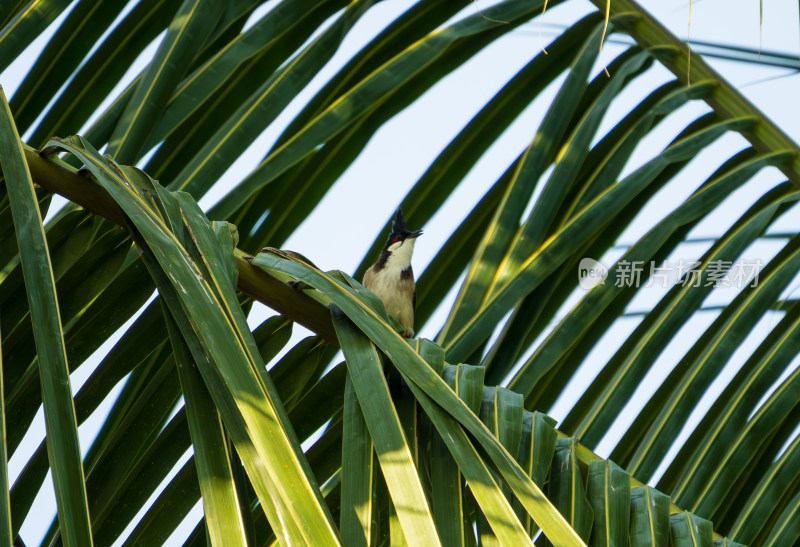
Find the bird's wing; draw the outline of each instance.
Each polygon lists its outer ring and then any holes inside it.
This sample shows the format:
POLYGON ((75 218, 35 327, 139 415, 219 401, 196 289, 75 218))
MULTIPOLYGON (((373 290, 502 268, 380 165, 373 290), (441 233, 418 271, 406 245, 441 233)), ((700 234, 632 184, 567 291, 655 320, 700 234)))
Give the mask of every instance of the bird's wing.
POLYGON ((362 284, 365 288, 370 289, 374 276, 373 268, 372 267, 368 269, 364 275, 363 279, 362 284))

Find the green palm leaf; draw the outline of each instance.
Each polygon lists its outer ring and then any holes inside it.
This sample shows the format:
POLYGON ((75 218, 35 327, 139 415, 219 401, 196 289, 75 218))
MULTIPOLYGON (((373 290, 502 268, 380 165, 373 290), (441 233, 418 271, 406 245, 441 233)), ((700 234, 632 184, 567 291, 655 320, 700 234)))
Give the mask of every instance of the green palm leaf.
MULTIPOLYGON (((9 202, 13 215, 25 284, 42 383, 42 398, 44 405, 48 439, 47 448, 53 474, 61 528, 67 545, 91 545, 92 541, 74 409, 70 387, 67 359, 54 277, 38 203, 19 137, 5 96, 0 89, 0 154, 9 202)), ((4 513, 8 516, 9 506, 5 504, 4 513)))
MULTIPOLYGON (((0 70, 29 64, 0 123, 0 312, 4 465, 13 462, 0 504, 0 533, 12 540, 97 544, 275 544, 580 544, 790 544, 796 540, 798 384, 795 344, 798 308, 792 293, 797 270, 797 230, 786 215, 797 203, 800 163, 799 147, 702 59, 632 0, 596 0, 593 14, 573 0, 528 3, 421 0, 388 17, 397 6, 373 1, 238 0, 221 2, 10 1, 0 5, 0 70), (417 329, 437 339, 406 342, 395 333, 380 301, 344 272, 323 273, 292 253, 260 248, 285 246, 333 209, 360 233, 352 242, 329 221, 318 238, 360 277, 382 247, 393 201, 401 202, 410 226, 431 226, 418 248, 434 257, 425 268, 417 256, 417 329), (409 158, 392 128, 427 104, 436 105, 414 129, 419 135, 440 124, 438 108, 460 112, 460 121, 404 185, 386 176, 386 161, 365 176, 360 170, 388 135, 393 160, 409 158), (631 264, 664 265, 688 252, 700 283, 678 282, 660 293, 644 286, 659 280, 657 270, 643 269, 639 284, 616 284, 631 264), (723 303, 713 283, 715 264, 751 257, 763 257, 757 284, 732 287, 723 303), (500 73, 480 64, 512 43, 519 68, 467 111, 459 99, 500 73), (608 278, 588 291, 575 281, 584 258, 603 260, 608 278), (53 471, 58 513, 48 528, 40 523, 48 471, 53 471), (553 11, 555 37, 543 52, 528 30, 553 11), (725 226, 708 238, 698 233, 723 217, 725 226), (368 190, 352 190, 353 175, 371 180, 368 190), (439 92, 459 81, 459 97, 439 92), (43 404, 46 432, 35 421, 43 404), (56 193, 71 201, 61 210, 56 193)), ((322 248, 296 248, 316 261, 322 248)), ((728 58, 750 54, 734 45, 728 58)))

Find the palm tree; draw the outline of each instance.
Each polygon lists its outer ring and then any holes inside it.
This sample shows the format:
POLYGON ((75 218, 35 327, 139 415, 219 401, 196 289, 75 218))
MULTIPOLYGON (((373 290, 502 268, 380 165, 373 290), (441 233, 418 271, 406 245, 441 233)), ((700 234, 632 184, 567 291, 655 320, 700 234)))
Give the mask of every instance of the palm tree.
MULTIPOLYGON (((800 539, 800 443, 796 343, 800 306, 786 293, 800 266, 800 235, 776 231, 777 222, 799 197, 800 159, 794 142, 632 0, 594 1, 600 11, 574 21, 506 83, 441 151, 401 202, 410 226, 422 226, 443 208, 478 160, 547 88, 555 91, 529 145, 468 211, 418 278, 417 327, 437 332, 435 339, 402 340, 381 302, 357 282, 383 242, 382 227, 354 276, 322 271, 301 255, 280 250, 385 123, 489 45, 562 2, 505 0, 479 9, 467 2, 423 0, 389 23, 306 101, 254 168, 203 212, 197 204, 232 165, 309 84, 376 1, 242 1, 84 0, 73 5, 0 115, 0 149, 5 193, 0 212, 0 329, 2 333, 3 463, 15 455, 25 466, 11 478, 3 465, 0 528, 4 543, 22 543, 22 522, 41 521, 37 495, 51 470, 58 512, 42 543, 156 545, 168 540, 201 498, 204 516, 180 537, 188 544, 525 544, 788 545, 800 539), (647 309, 631 312, 631 303, 660 272, 641 265, 666 265, 727 196, 747 190, 748 206, 647 309), (665 193, 685 188, 683 167, 729 133, 743 136, 749 145, 723 159, 674 206, 658 206, 665 193), (754 243, 767 239, 780 247, 728 302, 710 307, 715 285, 754 243), (711 110, 692 118, 658 153, 645 154, 636 146, 689 101, 703 101, 711 110), (602 124, 615 98, 636 84, 648 90, 607 131, 602 124), (725 385, 687 436, 680 433, 714 380, 725 385), (160 35, 156 52, 123 90, 115 91, 132 62, 160 35), (598 62, 602 41, 614 34, 631 44, 607 62, 598 62), (25 432, 36 431, 38 408, 44 407, 46 439, 25 451, 25 432), (631 245, 619 243, 644 209, 654 218, 631 245), (278 312, 251 330, 245 319, 257 301, 278 312), (769 333, 750 347, 740 342, 763 319, 773 319, 769 333), (79 444, 78 425, 101 414, 97 437, 79 444), (747 182, 770 168, 789 180, 761 188, 747 182), (69 376, 84 362, 91 371, 73 396, 69 376), (606 282, 579 288, 578 271, 606 276, 606 282), (570 401, 559 423, 546 415, 564 397, 570 401), (650 76, 659 64, 675 76, 665 84, 650 76), (619 433, 601 457, 593 452, 616 427, 619 433), (596 359, 611 335, 619 342, 604 360, 596 359), (296 341, 292 325, 307 327, 313 335, 296 341), (745 363, 729 373, 736 350, 745 363), (70 200, 55 212, 55 193, 70 200), (671 368, 653 381, 667 357, 671 368), (635 321, 621 338, 619 323, 635 321)), ((0 6, 0 70, 8 67, 71 2, 63 0, 17 0, 0 6)))

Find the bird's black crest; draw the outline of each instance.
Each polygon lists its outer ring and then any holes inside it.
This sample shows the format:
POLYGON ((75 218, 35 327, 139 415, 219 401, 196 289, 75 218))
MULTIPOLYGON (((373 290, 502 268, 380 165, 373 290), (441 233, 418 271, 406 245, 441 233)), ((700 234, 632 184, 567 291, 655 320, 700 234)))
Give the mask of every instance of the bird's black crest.
POLYGON ((399 206, 392 224, 392 232, 407 232, 407 230, 402 210, 399 206))

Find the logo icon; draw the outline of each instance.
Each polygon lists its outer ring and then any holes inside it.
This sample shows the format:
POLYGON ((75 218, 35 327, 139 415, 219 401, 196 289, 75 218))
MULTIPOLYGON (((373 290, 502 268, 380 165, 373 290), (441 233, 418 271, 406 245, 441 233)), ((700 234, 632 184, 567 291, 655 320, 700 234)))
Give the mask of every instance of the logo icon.
POLYGON ((581 288, 587 291, 600 284, 603 284, 608 275, 608 269, 603 263, 587 257, 582 259, 579 264, 579 284, 581 288))

